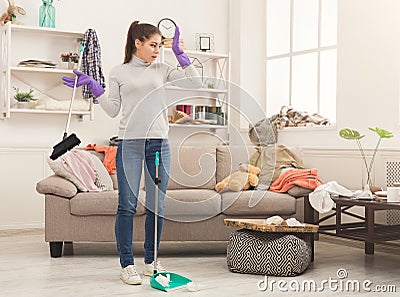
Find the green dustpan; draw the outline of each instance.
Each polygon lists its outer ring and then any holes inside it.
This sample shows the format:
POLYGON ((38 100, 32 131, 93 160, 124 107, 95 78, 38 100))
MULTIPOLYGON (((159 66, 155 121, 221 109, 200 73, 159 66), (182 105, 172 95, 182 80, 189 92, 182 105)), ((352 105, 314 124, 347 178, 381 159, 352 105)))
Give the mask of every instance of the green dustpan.
POLYGON ((179 289, 185 287, 187 284, 192 282, 192 280, 178 274, 170 272, 160 272, 152 275, 150 279, 150 284, 153 288, 161 290, 166 292, 179 289), (165 286, 156 280, 157 276, 159 276, 160 275, 167 277, 168 274, 170 278, 170 283, 166 286, 165 286))

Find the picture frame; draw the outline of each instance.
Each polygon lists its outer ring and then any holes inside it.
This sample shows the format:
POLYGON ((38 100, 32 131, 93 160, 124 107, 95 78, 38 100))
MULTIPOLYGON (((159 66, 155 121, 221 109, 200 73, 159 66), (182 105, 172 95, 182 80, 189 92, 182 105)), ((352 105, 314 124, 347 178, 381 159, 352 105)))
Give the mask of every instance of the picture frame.
POLYGON ((200 36, 200 44, 199 46, 201 51, 204 51, 211 50, 211 41, 209 36, 205 37, 204 36, 200 36))
POLYGON ((196 50, 206 52, 213 52, 214 50, 214 34, 210 33, 197 33, 196 36, 196 50))

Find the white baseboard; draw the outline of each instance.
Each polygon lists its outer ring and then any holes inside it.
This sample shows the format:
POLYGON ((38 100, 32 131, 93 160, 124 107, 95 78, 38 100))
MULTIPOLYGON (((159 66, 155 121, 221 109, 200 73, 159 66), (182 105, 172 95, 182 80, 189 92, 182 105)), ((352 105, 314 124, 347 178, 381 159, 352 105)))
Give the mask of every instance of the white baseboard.
POLYGON ((0 231, 7 230, 16 230, 35 229, 44 229, 44 223, 40 222, 40 223, 21 224, 0 225, 0 231))

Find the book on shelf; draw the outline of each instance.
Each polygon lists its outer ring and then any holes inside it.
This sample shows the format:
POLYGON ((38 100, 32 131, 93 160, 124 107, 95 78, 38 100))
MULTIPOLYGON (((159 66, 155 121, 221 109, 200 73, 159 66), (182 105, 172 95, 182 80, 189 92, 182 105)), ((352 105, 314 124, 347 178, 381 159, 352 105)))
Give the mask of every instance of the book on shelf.
POLYGON ((21 61, 16 65, 19 67, 29 67, 46 68, 56 68, 57 66, 58 65, 50 61, 37 60, 31 59, 29 60, 25 60, 21 61))
POLYGON ((219 106, 197 105, 185 104, 178 104, 173 111, 173 115, 171 117, 171 121, 176 123, 195 124, 221 125, 226 125, 227 123, 226 113, 221 110, 223 109, 219 106), (177 119, 177 115, 181 116, 177 119))

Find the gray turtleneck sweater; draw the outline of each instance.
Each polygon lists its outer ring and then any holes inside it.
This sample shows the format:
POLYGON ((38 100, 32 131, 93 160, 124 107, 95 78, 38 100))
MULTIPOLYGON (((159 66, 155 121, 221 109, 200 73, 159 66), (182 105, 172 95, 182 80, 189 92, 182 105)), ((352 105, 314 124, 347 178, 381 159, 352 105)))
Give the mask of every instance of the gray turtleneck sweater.
POLYGON ((100 105, 110 117, 116 117, 119 113, 122 106, 122 116, 120 121, 118 137, 120 139, 157 138, 168 138, 168 109, 166 98, 165 85, 170 83, 181 87, 190 88, 200 88, 202 84, 201 78, 193 65, 189 65, 184 69, 177 70, 171 66, 164 63, 149 63, 144 61, 133 55, 132 60, 128 63, 116 66, 111 71, 109 77, 109 89, 108 96, 104 94, 98 98, 100 105))

